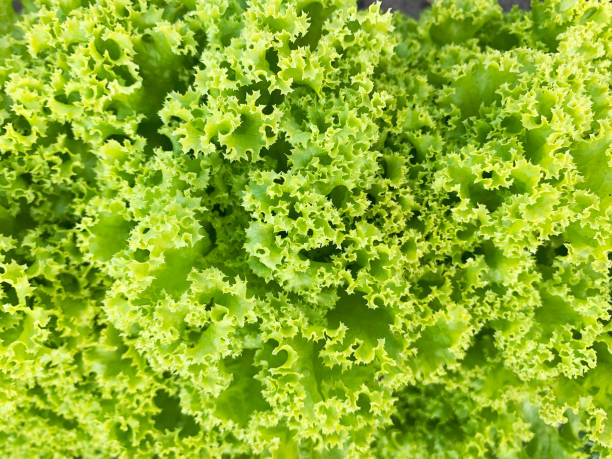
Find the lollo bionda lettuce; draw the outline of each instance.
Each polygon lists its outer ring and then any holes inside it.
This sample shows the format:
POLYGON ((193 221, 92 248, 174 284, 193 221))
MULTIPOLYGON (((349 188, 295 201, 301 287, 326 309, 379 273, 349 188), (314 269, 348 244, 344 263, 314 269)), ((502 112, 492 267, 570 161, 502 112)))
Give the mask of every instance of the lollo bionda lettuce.
POLYGON ((417 21, 373 7, 361 12, 351 0, 32 0, 16 13, 10 0, 0 3, 0 458, 471 458, 602 458, 612 456, 612 95, 612 4, 605 0, 535 0, 530 11, 503 12, 494 0, 439 0, 417 21))

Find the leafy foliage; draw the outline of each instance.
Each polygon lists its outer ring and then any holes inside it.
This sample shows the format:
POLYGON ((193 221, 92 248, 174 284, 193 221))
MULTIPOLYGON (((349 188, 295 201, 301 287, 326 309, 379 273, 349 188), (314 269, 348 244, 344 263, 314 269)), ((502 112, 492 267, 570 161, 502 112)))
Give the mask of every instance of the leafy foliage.
POLYGON ((239 0, 167 2, 138 0, 37 0, 15 15, 8 0, 0 1, 0 134, 0 394, 0 452, 7 457, 438 457, 606 457, 612 448, 612 344, 610 278, 612 238, 611 5, 604 1, 547 0, 505 15, 493 0, 440 0, 417 22, 377 10, 360 11, 348 0, 239 0))

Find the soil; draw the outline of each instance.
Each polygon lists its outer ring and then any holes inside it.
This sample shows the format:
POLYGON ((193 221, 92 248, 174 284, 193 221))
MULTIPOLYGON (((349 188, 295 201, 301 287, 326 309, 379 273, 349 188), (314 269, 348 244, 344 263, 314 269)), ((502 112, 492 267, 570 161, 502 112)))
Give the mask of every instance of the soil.
MULTIPOLYGON (((415 18, 419 16, 420 12, 429 6, 432 0, 382 0, 382 9, 399 10, 415 18)), ((530 0, 499 0, 500 5, 507 11, 510 10, 513 5, 517 5, 523 9, 528 9, 531 2, 530 0)), ((366 7, 375 2, 375 0, 359 0, 358 3, 361 8, 366 7)))
MULTIPOLYGON (((381 0, 383 10, 389 9, 401 11, 413 17, 417 18, 422 10, 423 10, 429 6, 432 0, 381 0)), ((498 0, 500 4, 505 10, 509 10, 513 5, 517 5, 521 8, 529 10, 530 0, 498 0)), ((13 8, 17 13, 21 13, 22 9, 22 5, 21 0, 12 0, 13 8)), ((358 0, 358 5, 363 9, 377 0, 358 0)))

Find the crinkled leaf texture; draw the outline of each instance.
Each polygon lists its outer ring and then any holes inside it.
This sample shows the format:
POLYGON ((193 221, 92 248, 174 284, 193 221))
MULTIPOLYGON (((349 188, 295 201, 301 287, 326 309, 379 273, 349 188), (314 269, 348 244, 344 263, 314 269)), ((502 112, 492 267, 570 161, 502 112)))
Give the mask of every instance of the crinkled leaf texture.
POLYGON ((374 8, 360 12, 350 0, 191 0, 180 2, 133 0, 35 0, 16 15, 9 0, 0 0, 0 316, 0 457, 50 457, 276 457, 280 458, 409 457, 605 457, 612 454, 612 336, 610 296, 612 191, 611 4, 605 1, 547 0, 504 14, 494 0, 439 0, 418 22, 374 8))

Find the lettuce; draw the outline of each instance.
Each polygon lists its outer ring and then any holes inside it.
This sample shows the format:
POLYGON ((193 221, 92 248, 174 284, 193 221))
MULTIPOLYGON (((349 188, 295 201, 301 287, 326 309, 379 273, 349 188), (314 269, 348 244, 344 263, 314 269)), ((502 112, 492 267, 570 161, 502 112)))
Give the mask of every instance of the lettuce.
POLYGON ((611 9, 609 2, 535 1, 530 12, 503 12, 493 0, 439 0, 418 22, 372 8, 361 12, 348 0, 193 0, 182 2, 119 0, 35 0, 16 15, 9 0, 1 0, 0 17, 0 162, 4 171, 0 180, 0 450, 9 457, 591 457, 612 451, 612 360, 610 280, 612 238, 611 9))

